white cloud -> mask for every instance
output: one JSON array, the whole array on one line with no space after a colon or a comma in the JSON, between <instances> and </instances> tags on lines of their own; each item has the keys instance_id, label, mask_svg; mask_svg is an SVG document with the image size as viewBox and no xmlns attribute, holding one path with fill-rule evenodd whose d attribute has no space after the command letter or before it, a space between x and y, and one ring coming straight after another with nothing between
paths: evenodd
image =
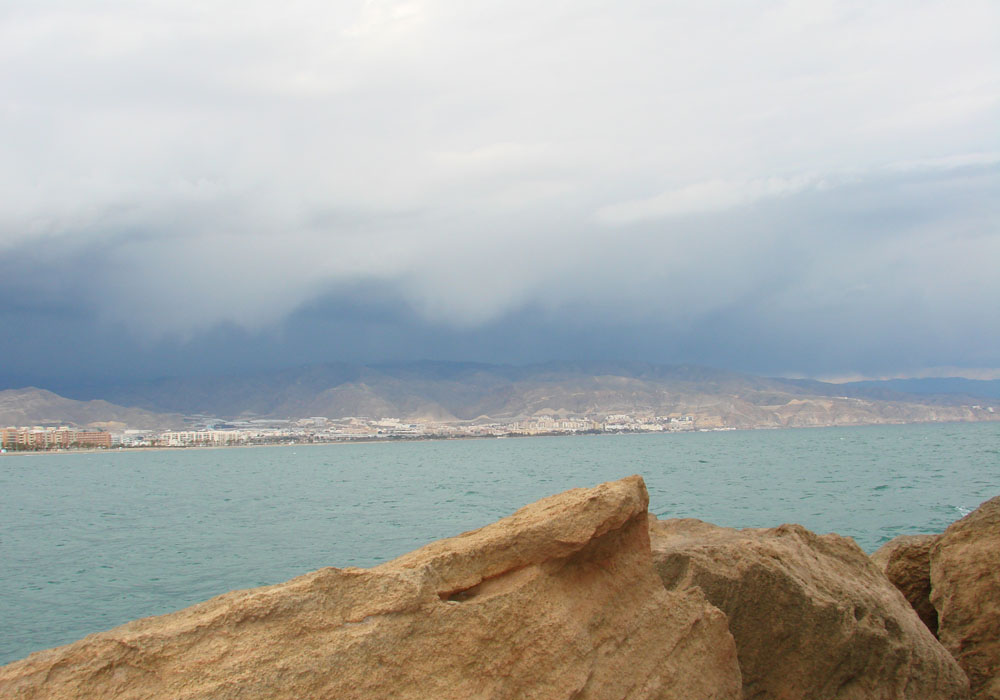
<instances>
[{"instance_id":1,"label":"white cloud","mask_svg":"<svg viewBox=\"0 0 1000 700\"><path fill-rule=\"evenodd\" d=\"M754 203L759 200L790 195L801 191L812 185L812 180L806 177L796 178L770 178L737 182L717 180L695 183L648 198L624 202L604 207L597 212L598 219L608 224L619 225L629 224L644 220L673 217L725 210Z\"/></svg>"},{"instance_id":2,"label":"white cloud","mask_svg":"<svg viewBox=\"0 0 1000 700\"><path fill-rule=\"evenodd\" d=\"M664 6L628 1L607 5L421 1L161 2L14 0L0 9L0 257L44 245L69 253L109 245L101 276L80 281L80 291L104 317L141 325L145 331L194 332L226 321L258 329L338 286L366 280L392 286L422 318L462 325L485 324L530 303L550 308L612 300L667 315L718 310L811 264L811 257L842 247L856 260L878 253L829 212L802 209L825 190L885 187L880 178L995 166L1000 148L1000 49L995 39L1000 7L991 1L851 3L723 2ZM925 211L933 197L899 194L891 217L861 195L844 201L846 226L868 227L903 247L915 224L897 212ZM965 201L933 216L955 215L987 236L997 236L996 223ZM705 230L705 214L728 216L725 230ZM924 268L910 260L901 274L917 275Z\"/></svg>"},{"instance_id":3,"label":"white cloud","mask_svg":"<svg viewBox=\"0 0 1000 700\"><path fill-rule=\"evenodd\" d=\"M993 166L1000 164L1000 152L979 152L977 153L959 153L937 158L918 159L893 163L886 166L886 170L906 172L911 171L918 171L951 170L959 168Z\"/></svg>"}]
</instances>

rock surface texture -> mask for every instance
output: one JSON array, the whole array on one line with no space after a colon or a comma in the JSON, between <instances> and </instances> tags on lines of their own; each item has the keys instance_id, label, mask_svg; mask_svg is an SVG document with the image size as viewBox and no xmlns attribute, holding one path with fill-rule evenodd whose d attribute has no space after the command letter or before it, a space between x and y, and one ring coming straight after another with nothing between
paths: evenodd
<instances>
[{"instance_id":1,"label":"rock surface texture","mask_svg":"<svg viewBox=\"0 0 1000 700\"><path fill-rule=\"evenodd\" d=\"M977 510L948 527L931 549L930 564L932 592L931 599L939 615L939 636L941 641L958 660L969 676L974 698L1000 700L1000 496L982 504Z\"/></svg>"},{"instance_id":2,"label":"rock surface texture","mask_svg":"<svg viewBox=\"0 0 1000 700\"><path fill-rule=\"evenodd\" d=\"M733 530L694 520L659 521L650 516L652 552L660 575L669 590L700 590L728 615L730 628L736 640L746 698L821 700L955 699L968 697L968 681L956 662L925 627L905 599L852 540L835 535L819 536L795 524L760 530Z\"/></svg>"},{"instance_id":3,"label":"rock surface texture","mask_svg":"<svg viewBox=\"0 0 1000 700\"><path fill-rule=\"evenodd\" d=\"M437 542L373 569L324 569L275 586L230 593L173 614L140 620L60 648L40 652L0 669L0 696L6 699L67 698L168 699L436 698L588 698L739 699L740 679L735 646L724 615L695 590L666 592L652 566L646 517L648 495L640 477L631 477L591 489L577 489L540 501L482 529Z\"/></svg>"},{"instance_id":4,"label":"rock surface texture","mask_svg":"<svg viewBox=\"0 0 1000 700\"><path fill-rule=\"evenodd\" d=\"M940 535L904 535L895 538L878 549L871 557L873 561L893 584L900 590L929 630L936 636L938 632L938 614L931 601L930 556L931 547L939 540Z\"/></svg>"}]
</instances>

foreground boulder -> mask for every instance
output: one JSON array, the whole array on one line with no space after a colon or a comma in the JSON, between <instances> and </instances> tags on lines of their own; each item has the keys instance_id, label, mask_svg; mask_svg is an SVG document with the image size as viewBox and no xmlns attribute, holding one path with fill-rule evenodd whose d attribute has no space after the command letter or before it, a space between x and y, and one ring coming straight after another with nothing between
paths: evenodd
<instances>
[{"instance_id":1,"label":"foreground boulder","mask_svg":"<svg viewBox=\"0 0 1000 700\"><path fill-rule=\"evenodd\" d=\"M726 612L737 645L745 698L821 700L901 699L920 700L968 698L968 683L962 670L922 623L898 590L890 583L853 540L835 535L819 536L795 524L769 529L732 530L695 520L660 520L649 518L654 562L668 590L701 589L710 601Z\"/></svg>"},{"instance_id":2,"label":"foreground boulder","mask_svg":"<svg viewBox=\"0 0 1000 700\"><path fill-rule=\"evenodd\" d=\"M537 502L490 526L430 545L373 569L324 569L278 585L227 594L173 614L140 620L0 668L0 698L226 699L381 698L642 698L727 700L741 697L735 646L724 616L697 591L666 592L652 566L646 520L648 495L639 476L587 489L577 489Z\"/></svg>"},{"instance_id":3,"label":"foreground boulder","mask_svg":"<svg viewBox=\"0 0 1000 700\"><path fill-rule=\"evenodd\" d=\"M982 504L977 510L948 527L930 551L931 599L939 614L939 639L948 648L968 674L974 698L1000 700L1000 496Z\"/></svg>"},{"instance_id":4,"label":"foreground boulder","mask_svg":"<svg viewBox=\"0 0 1000 700\"><path fill-rule=\"evenodd\" d=\"M930 554L932 547L939 540L939 535L904 535L895 538L885 544L872 554L872 560L905 597L931 632L936 636L938 632L938 614L931 601Z\"/></svg>"}]
</instances>

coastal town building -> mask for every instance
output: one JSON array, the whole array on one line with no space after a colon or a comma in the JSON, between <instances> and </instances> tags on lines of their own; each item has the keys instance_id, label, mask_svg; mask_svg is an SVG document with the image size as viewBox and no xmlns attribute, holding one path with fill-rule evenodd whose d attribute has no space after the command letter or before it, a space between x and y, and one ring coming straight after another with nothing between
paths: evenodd
<instances>
[{"instance_id":1,"label":"coastal town building","mask_svg":"<svg viewBox=\"0 0 1000 700\"><path fill-rule=\"evenodd\" d=\"M0 448L16 450L43 450L76 447L101 448L110 448L113 443L111 432L78 430L66 426L54 427L35 426L31 427L9 427L0 429Z\"/></svg>"},{"instance_id":2,"label":"coastal town building","mask_svg":"<svg viewBox=\"0 0 1000 700\"><path fill-rule=\"evenodd\" d=\"M693 416L675 414L667 416L619 413L610 415L558 416L543 414L502 422L405 420L400 418L355 416L332 418L317 416L300 419L244 419L225 422L213 419L193 430L144 430L126 429L116 432L79 430L71 427L11 427L0 429L0 439L4 450L47 450L81 448L133 448L144 447L177 448L211 446L265 445L443 438L492 437L634 432L638 433L687 431L699 429Z\"/></svg>"},{"instance_id":3,"label":"coastal town building","mask_svg":"<svg viewBox=\"0 0 1000 700\"><path fill-rule=\"evenodd\" d=\"M210 446L221 446L241 444L247 442L249 438L245 431L233 430L203 430L201 431L166 431L161 433L152 440L152 444L163 446L177 447L201 445Z\"/></svg>"}]
</instances>

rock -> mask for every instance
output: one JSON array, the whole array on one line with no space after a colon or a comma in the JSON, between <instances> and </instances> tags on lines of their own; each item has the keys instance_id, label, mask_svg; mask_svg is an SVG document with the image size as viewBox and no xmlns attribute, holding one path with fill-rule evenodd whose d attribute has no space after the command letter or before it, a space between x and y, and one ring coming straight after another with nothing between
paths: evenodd
<instances>
[{"instance_id":1,"label":"rock","mask_svg":"<svg viewBox=\"0 0 1000 700\"><path fill-rule=\"evenodd\" d=\"M823 700L897 699L926 700L968 698L968 683L961 669L917 617L916 613L853 540L835 535L819 536L795 524L769 529L732 530L695 520L660 520L649 518L654 562L668 590L702 589L708 599L726 613L736 641L742 675L744 698Z\"/></svg>"},{"instance_id":2,"label":"rock","mask_svg":"<svg viewBox=\"0 0 1000 700\"><path fill-rule=\"evenodd\" d=\"M930 551L940 535L903 535L895 538L885 544L872 554L872 560L901 592L930 631L936 636L938 632L938 613L931 602Z\"/></svg>"},{"instance_id":3,"label":"rock","mask_svg":"<svg viewBox=\"0 0 1000 700\"><path fill-rule=\"evenodd\" d=\"M977 510L949 526L930 551L931 600L938 612L940 641L948 648L968 674L974 698L1000 700L1000 496L982 504Z\"/></svg>"},{"instance_id":4,"label":"rock","mask_svg":"<svg viewBox=\"0 0 1000 700\"><path fill-rule=\"evenodd\" d=\"M547 498L487 527L434 543L373 569L324 569L278 585L226 594L176 613L140 620L57 649L42 651L0 669L0 697L55 700L66 698L168 699L436 698L639 698L733 700L741 696L735 646L724 616L697 591L666 591L653 569L646 520L648 495L641 477L632 478Z\"/></svg>"}]
</instances>

